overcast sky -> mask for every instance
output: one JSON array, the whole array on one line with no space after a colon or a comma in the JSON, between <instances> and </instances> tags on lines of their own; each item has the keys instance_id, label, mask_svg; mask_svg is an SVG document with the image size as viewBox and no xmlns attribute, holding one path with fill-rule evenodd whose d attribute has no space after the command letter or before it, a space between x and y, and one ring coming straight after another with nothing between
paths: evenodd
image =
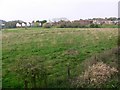
<instances>
[{"instance_id":1,"label":"overcast sky","mask_svg":"<svg viewBox=\"0 0 120 90\"><path fill-rule=\"evenodd\" d=\"M54 18L66 17L67 18L70 20L80 19L81 18L83 19L97 17L103 17L101 18L108 17L118 17L118 1L120 0L0 0L0 19L7 20L5 21L16 20L21 20L25 21L40 20L46 19L48 20Z\"/></svg>"}]
</instances>

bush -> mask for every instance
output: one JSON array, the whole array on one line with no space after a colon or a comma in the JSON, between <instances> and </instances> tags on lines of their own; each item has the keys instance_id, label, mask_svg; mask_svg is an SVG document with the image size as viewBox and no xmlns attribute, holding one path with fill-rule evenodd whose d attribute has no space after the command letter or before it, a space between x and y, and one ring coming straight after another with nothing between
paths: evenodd
<instances>
[{"instance_id":1,"label":"bush","mask_svg":"<svg viewBox=\"0 0 120 90\"><path fill-rule=\"evenodd\" d=\"M81 25L80 22L75 22L65 21L61 21L56 24L54 25L58 28L85 28L89 26L87 25Z\"/></svg>"},{"instance_id":2,"label":"bush","mask_svg":"<svg viewBox=\"0 0 120 90\"><path fill-rule=\"evenodd\" d=\"M40 82L43 81L44 81L45 87L46 85L46 79L47 77L46 70L43 64L43 61L41 57L32 57L28 58L23 58L17 61L14 67L14 70L17 74L19 79L20 77L22 79L24 83L24 87L26 88L35 88L40 86ZM28 87L28 83L30 86Z\"/></svg>"},{"instance_id":3,"label":"bush","mask_svg":"<svg viewBox=\"0 0 120 90\"><path fill-rule=\"evenodd\" d=\"M43 26L45 28L51 28L53 26L49 23L44 23Z\"/></svg>"},{"instance_id":4,"label":"bush","mask_svg":"<svg viewBox=\"0 0 120 90\"><path fill-rule=\"evenodd\" d=\"M101 27L97 24L92 24L91 23L90 28L99 28Z\"/></svg>"},{"instance_id":5,"label":"bush","mask_svg":"<svg viewBox=\"0 0 120 90\"><path fill-rule=\"evenodd\" d=\"M72 84L76 86L77 87L86 87L90 88L91 87L98 88L102 87L100 86L108 81L106 80L110 80L108 79L111 78L112 75L116 75L114 74L118 72L118 70L116 68L108 66L108 65L102 62L97 62L99 63L93 64L91 67L90 65L86 71L85 69L85 72L77 78L77 80L72 82Z\"/></svg>"}]
</instances>

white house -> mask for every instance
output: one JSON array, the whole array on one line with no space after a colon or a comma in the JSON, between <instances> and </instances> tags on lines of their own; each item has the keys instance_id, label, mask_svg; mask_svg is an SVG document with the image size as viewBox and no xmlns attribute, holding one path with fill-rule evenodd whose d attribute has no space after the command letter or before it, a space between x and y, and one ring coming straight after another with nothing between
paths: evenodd
<instances>
[{"instance_id":1,"label":"white house","mask_svg":"<svg viewBox=\"0 0 120 90\"><path fill-rule=\"evenodd\" d=\"M118 24L118 20L116 20L112 22L115 24Z\"/></svg>"},{"instance_id":2,"label":"white house","mask_svg":"<svg viewBox=\"0 0 120 90\"><path fill-rule=\"evenodd\" d=\"M22 27L25 27L27 25L24 23L22 23Z\"/></svg>"},{"instance_id":3,"label":"white house","mask_svg":"<svg viewBox=\"0 0 120 90\"><path fill-rule=\"evenodd\" d=\"M17 23L16 26L17 27L21 27L21 24Z\"/></svg>"},{"instance_id":4,"label":"white house","mask_svg":"<svg viewBox=\"0 0 120 90\"><path fill-rule=\"evenodd\" d=\"M99 20L93 20L93 24L113 24L113 22L109 20L101 19L97 19Z\"/></svg>"},{"instance_id":5,"label":"white house","mask_svg":"<svg viewBox=\"0 0 120 90\"><path fill-rule=\"evenodd\" d=\"M29 27L31 26L31 23L27 22L26 26L27 24L27 27Z\"/></svg>"},{"instance_id":6,"label":"white house","mask_svg":"<svg viewBox=\"0 0 120 90\"><path fill-rule=\"evenodd\" d=\"M0 30L4 28L5 28L5 23L4 25L3 21L0 20Z\"/></svg>"},{"instance_id":7,"label":"white house","mask_svg":"<svg viewBox=\"0 0 120 90\"><path fill-rule=\"evenodd\" d=\"M41 23L39 23L39 26L41 26Z\"/></svg>"}]
</instances>

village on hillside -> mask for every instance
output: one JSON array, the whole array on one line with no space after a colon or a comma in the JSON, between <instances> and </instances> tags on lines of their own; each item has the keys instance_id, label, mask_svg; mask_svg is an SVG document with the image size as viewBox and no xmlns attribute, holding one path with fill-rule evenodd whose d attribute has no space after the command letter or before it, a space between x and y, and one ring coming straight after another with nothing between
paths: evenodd
<instances>
[{"instance_id":1,"label":"village on hillside","mask_svg":"<svg viewBox=\"0 0 120 90\"><path fill-rule=\"evenodd\" d=\"M78 27L82 27L83 25L83 27L87 25L117 25L118 23L118 18L114 17L109 17L111 18L98 18L88 19L82 20L84 19L76 20L71 21L66 18L55 18L51 20L47 21L47 20L38 21L40 20L29 22L21 21L21 20L7 21L9 22L2 20L0 20L0 28L13 28L28 27L50 27L54 26L66 28L64 27L71 27L69 28L74 27L72 28Z\"/></svg>"}]
</instances>

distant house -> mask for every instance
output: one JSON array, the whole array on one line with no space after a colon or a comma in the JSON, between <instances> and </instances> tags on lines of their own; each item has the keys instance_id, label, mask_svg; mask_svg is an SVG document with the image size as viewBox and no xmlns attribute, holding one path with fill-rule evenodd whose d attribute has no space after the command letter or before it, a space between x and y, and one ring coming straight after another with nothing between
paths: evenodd
<instances>
[{"instance_id":1,"label":"distant house","mask_svg":"<svg viewBox=\"0 0 120 90\"><path fill-rule=\"evenodd\" d=\"M92 21L88 20L80 20L80 24L83 25L88 25L92 23Z\"/></svg>"},{"instance_id":2,"label":"distant house","mask_svg":"<svg viewBox=\"0 0 120 90\"><path fill-rule=\"evenodd\" d=\"M105 20L105 24L113 24L113 21L107 20Z\"/></svg>"},{"instance_id":3,"label":"distant house","mask_svg":"<svg viewBox=\"0 0 120 90\"><path fill-rule=\"evenodd\" d=\"M0 29L6 28L5 27L5 22L7 21L1 20L0 21Z\"/></svg>"},{"instance_id":4,"label":"distant house","mask_svg":"<svg viewBox=\"0 0 120 90\"><path fill-rule=\"evenodd\" d=\"M102 24L104 22L101 20L93 20L93 24Z\"/></svg>"},{"instance_id":5,"label":"distant house","mask_svg":"<svg viewBox=\"0 0 120 90\"><path fill-rule=\"evenodd\" d=\"M26 27L26 23L24 22L20 23L18 23L17 22L16 27Z\"/></svg>"},{"instance_id":6,"label":"distant house","mask_svg":"<svg viewBox=\"0 0 120 90\"><path fill-rule=\"evenodd\" d=\"M26 25L26 23L22 23L22 27L25 27Z\"/></svg>"},{"instance_id":7,"label":"distant house","mask_svg":"<svg viewBox=\"0 0 120 90\"><path fill-rule=\"evenodd\" d=\"M96 19L98 20L93 20L93 24L113 24L113 21L104 19Z\"/></svg>"},{"instance_id":8,"label":"distant house","mask_svg":"<svg viewBox=\"0 0 120 90\"><path fill-rule=\"evenodd\" d=\"M39 23L39 27L40 26L43 24Z\"/></svg>"},{"instance_id":9,"label":"distant house","mask_svg":"<svg viewBox=\"0 0 120 90\"><path fill-rule=\"evenodd\" d=\"M31 27L31 23L29 22L27 22L26 25L27 27Z\"/></svg>"},{"instance_id":10,"label":"distant house","mask_svg":"<svg viewBox=\"0 0 120 90\"><path fill-rule=\"evenodd\" d=\"M112 24L118 24L118 20L116 20L112 22L114 23Z\"/></svg>"},{"instance_id":11,"label":"distant house","mask_svg":"<svg viewBox=\"0 0 120 90\"><path fill-rule=\"evenodd\" d=\"M54 18L51 20L49 21L54 22L65 21L69 21L67 18L63 17L59 18Z\"/></svg>"},{"instance_id":12,"label":"distant house","mask_svg":"<svg viewBox=\"0 0 120 90\"><path fill-rule=\"evenodd\" d=\"M72 22L77 22L81 24L79 25L88 25L92 23L92 21L90 20L76 20Z\"/></svg>"},{"instance_id":13,"label":"distant house","mask_svg":"<svg viewBox=\"0 0 120 90\"><path fill-rule=\"evenodd\" d=\"M17 22L16 27L22 27L22 26L19 22L18 24Z\"/></svg>"}]
</instances>

